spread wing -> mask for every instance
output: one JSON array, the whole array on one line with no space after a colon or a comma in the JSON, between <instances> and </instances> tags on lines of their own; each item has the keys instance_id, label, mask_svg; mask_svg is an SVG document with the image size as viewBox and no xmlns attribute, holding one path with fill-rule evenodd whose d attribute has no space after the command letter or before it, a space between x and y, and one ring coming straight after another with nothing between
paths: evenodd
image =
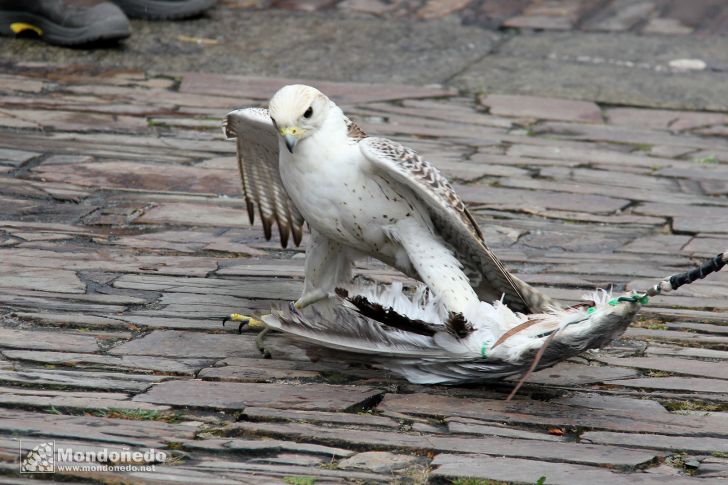
<instances>
[{"instance_id":1,"label":"spread wing","mask_svg":"<svg viewBox=\"0 0 728 485\"><path fill-rule=\"evenodd\" d=\"M481 231L464 204L444 176L414 151L388 139L380 138L364 138L358 145L365 156L373 165L378 175L406 186L414 192L429 210L429 214L438 233L452 248L457 258L462 264L471 284L481 300L492 301L505 296L505 302L512 310L527 313L542 313L550 307L558 307L549 297L509 273L501 262L485 244Z\"/></svg>"},{"instance_id":2,"label":"spread wing","mask_svg":"<svg viewBox=\"0 0 728 485\"><path fill-rule=\"evenodd\" d=\"M247 108L229 112L223 122L223 131L227 138L236 138L237 146L237 157L246 205L251 225L254 221L256 205L262 221L266 239L270 240L273 221L278 225L281 243L285 249L290 234L297 246L301 243L304 219L287 194L281 180L278 166L279 154L279 146L277 134L267 109L257 108Z\"/></svg>"}]
</instances>

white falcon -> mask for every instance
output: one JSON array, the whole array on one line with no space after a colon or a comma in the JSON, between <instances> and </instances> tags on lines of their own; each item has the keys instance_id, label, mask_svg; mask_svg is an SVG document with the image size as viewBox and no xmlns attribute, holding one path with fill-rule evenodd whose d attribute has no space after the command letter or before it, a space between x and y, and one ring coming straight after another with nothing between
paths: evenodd
<instances>
[{"instance_id":1,"label":"white falcon","mask_svg":"<svg viewBox=\"0 0 728 485\"><path fill-rule=\"evenodd\" d=\"M509 273L486 245L479 227L452 187L439 171L411 149L385 138L369 137L345 115L337 105L315 88L303 85L288 85L279 90L270 101L269 109L250 108L233 111L225 118L224 131L228 138L236 137L238 160L248 212L252 223L256 206L260 214L266 237L270 238L272 225L276 223L284 248L291 234L296 245L300 243L304 221L310 226L311 236L306 255L304 292L295 305L299 309L333 295L336 288L351 283L353 262L361 256L371 256L424 283L436 298L445 315L462 318L468 307L483 301L503 300L512 310L528 314L542 312L554 305L547 297Z\"/></svg>"}]
</instances>

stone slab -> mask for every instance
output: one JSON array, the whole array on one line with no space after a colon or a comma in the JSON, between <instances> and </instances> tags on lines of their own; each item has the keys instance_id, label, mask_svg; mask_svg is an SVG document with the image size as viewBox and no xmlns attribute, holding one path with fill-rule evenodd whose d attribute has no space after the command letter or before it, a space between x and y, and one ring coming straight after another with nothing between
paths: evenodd
<instances>
[{"instance_id":1,"label":"stone slab","mask_svg":"<svg viewBox=\"0 0 728 485\"><path fill-rule=\"evenodd\" d=\"M109 353L113 355L138 355L168 357L195 358L223 358L231 356L257 356L259 352L255 346L254 336L246 335L213 334L194 332L188 332L172 330L156 330L147 335L122 344L110 350Z\"/></svg>"},{"instance_id":2,"label":"stone slab","mask_svg":"<svg viewBox=\"0 0 728 485\"><path fill-rule=\"evenodd\" d=\"M602 123L602 116L600 108L594 102L578 101L565 99L545 98L530 96L522 96L490 94L480 98L480 103L489 108L492 114L503 116L570 121L578 121L598 123Z\"/></svg>"},{"instance_id":3,"label":"stone slab","mask_svg":"<svg viewBox=\"0 0 728 485\"><path fill-rule=\"evenodd\" d=\"M192 450L219 451L224 452L228 451L244 453L267 453L283 451L288 451L298 453L305 453L325 455L339 458L351 456L355 453L349 450L307 443L301 443L292 441L274 440L238 439L206 439L189 441L183 443L183 448Z\"/></svg>"},{"instance_id":4,"label":"stone slab","mask_svg":"<svg viewBox=\"0 0 728 485\"><path fill-rule=\"evenodd\" d=\"M706 437L690 437L649 434L620 433L591 431L584 433L580 436L580 441L591 443L607 444L641 448L657 449L678 452L682 451L701 454L722 453L728 452L728 443L725 439Z\"/></svg>"},{"instance_id":5,"label":"stone slab","mask_svg":"<svg viewBox=\"0 0 728 485\"><path fill-rule=\"evenodd\" d=\"M420 415L444 417L464 417L515 425L519 424L544 426L573 427L598 430L621 431L628 429L634 432L638 432L687 436L700 436L708 434L715 436L728 436L728 425L723 419L709 416L683 416L666 413L656 413L652 410L642 411L635 409L622 410L608 409L593 409L527 400L521 401L512 401L442 396L420 393L405 395L386 394L378 409L384 411ZM640 381L642 379L623 380L621 384Z\"/></svg>"},{"instance_id":6,"label":"stone slab","mask_svg":"<svg viewBox=\"0 0 728 485\"><path fill-rule=\"evenodd\" d=\"M693 359L676 358L668 357L640 357L618 358L603 356L599 356L595 359L610 365L626 367L633 367L643 369L649 369L683 375L712 378L717 379L728 379L728 363L722 362L701 361Z\"/></svg>"},{"instance_id":7,"label":"stone slab","mask_svg":"<svg viewBox=\"0 0 728 485\"><path fill-rule=\"evenodd\" d=\"M256 421L280 421L332 423L381 427L393 429L399 429L401 425L398 421L387 417L360 413L355 414L351 413L337 413L316 411L312 411L281 409L266 407L246 407L243 413L247 420Z\"/></svg>"},{"instance_id":8,"label":"stone slab","mask_svg":"<svg viewBox=\"0 0 728 485\"><path fill-rule=\"evenodd\" d=\"M321 384L300 384L302 385L215 382L188 380L186 381L172 381L155 386L149 392L135 396L134 401L205 408L243 409L248 406L306 410L335 411L343 411L353 408L378 396L382 392L366 386L332 386Z\"/></svg>"},{"instance_id":9,"label":"stone slab","mask_svg":"<svg viewBox=\"0 0 728 485\"><path fill-rule=\"evenodd\" d=\"M33 330L21 330L13 328L4 328L0 327L0 348L7 349L23 349L94 353L99 350L96 338L89 336L84 336L47 331Z\"/></svg>"},{"instance_id":10,"label":"stone slab","mask_svg":"<svg viewBox=\"0 0 728 485\"><path fill-rule=\"evenodd\" d=\"M728 382L721 379L713 379L690 377L647 377L643 378L620 381L612 381L611 384L629 387L651 390L681 390L694 392L713 393L728 393Z\"/></svg>"},{"instance_id":11,"label":"stone slab","mask_svg":"<svg viewBox=\"0 0 728 485\"><path fill-rule=\"evenodd\" d=\"M138 410L153 411L164 411L172 409L168 406L158 405L147 403L132 402L127 395L117 397L111 393L89 393L58 391L42 391L8 388L2 388L0 395L0 404L4 407L37 408L41 411L51 409L87 413L91 411L125 410L134 411Z\"/></svg>"},{"instance_id":12,"label":"stone slab","mask_svg":"<svg viewBox=\"0 0 728 485\"><path fill-rule=\"evenodd\" d=\"M541 370L532 374L528 379L527 383L540 384L544 384L552 386L572 386L586 384L591 384L635 377L639 375L637 371L604 366L589 366L566 362L562 362L553 367ZM518 377L511 380L518 380Z\"/></svg>"},{"instance_id":13,"label":"stone slab","mask_svg":"<svg viewBox=\"0 0 728 485\"><path fill-rule=\"evenodd\" d=\"M523 440L495 437L481 437L477 438L395 433L380 431L362 430L352 433L350 429L326 427L302 424L239 423L234 426L242 431L276 436L305 437L331 442L342 442L360 446L376 446L380 447L447 452L457 451L463 453L490 453L501 456L538 458L578 463L602 464L623 467L630 467L649 462L655 458L654 454L632 451L621 448L551 442L546 446L541 442L534 440Z\"/></svg>"},{"instance_id":14,"label":"stone slab","mask_svg":"<svg viewBox=\"0 0 728 485\"><path fill-rule=\"evenodd\" d=\"M155 383L164 380L164 377L144 374L133 374L106 372L94 372L74 370L37 369L29 368L16 368L15 370L9 371L0 370L0 382L18 385L36 385L54 387L118 391L140 392L146 390Z\"/></svg>"},{"instance_id":15,"label":"stone slab","mask_svg":"<svg viewBox=\"0 0 728 485\"><path fill-rule=\"evenodd\" d=\"M183 358L171 359L162 357L142 356L131 356L123 355L119 356L42 351L3 350L2 354L9 359L46 364L74 367L93 367L98 366L106 368L132 369L139 371L188 375L195 375L204 367L213 361L206 359L193 359Z\"/></svg>"},{"instance_id":16,"label":"stone slab","mask_svg":"<svg viewBox=\"0 0 728 485\"><path fill-rule=\"evenodd\" d=\"M0 409L0 433L7 434L17 434L30 437L40 436L53 437L57 439L86 440L103 443L124 444L132 446L149 446L157 448L164 448L166 441L176 441L192 439L199 425L178 424L174 425L158 421L141 421L83 416L71 416L51 414L43 414L21 411Z\"/></svg>"},{"instance_id":17,"label":"stone slab","mask_svg":"<svg viewBox=\"0 0 728 485\"><path fill-rule=\"evenodd\" d=\"M483 479L517 483L536 483L542 476L547 478L545 483L550 483L562 485L582 485L586 483L606 483L618 485L644 484L657 485L663 483L685 484L685 477L654 476L644 473L636 473L624 474L597 467L573 464L555 463L529 459L520 459L505 457L497 457L482 455L461 455L445 453L437 456L432 463L436 468L433 472L433 476L448 477L471 477Z\"/></svg>"}]
</instances>

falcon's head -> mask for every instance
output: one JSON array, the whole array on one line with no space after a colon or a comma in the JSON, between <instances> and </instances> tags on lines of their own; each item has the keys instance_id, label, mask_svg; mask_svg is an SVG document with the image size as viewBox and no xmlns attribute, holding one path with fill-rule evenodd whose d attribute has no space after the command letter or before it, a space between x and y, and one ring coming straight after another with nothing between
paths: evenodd
<instances>
[{"instance_id":1,"label":"falcon's head","mask_svg":"<svg viewBox=\"0 0 728 485\"><path fill-rule=\"evenodd\" d=\"M321 127L329 111L330 101L324 94L312 87L304 85L288 85L278 90L269 102L269 114L277 130L283 139L288 150L292 153L295 146L299 141L309 136Z\"/></svg>"}]
</instances>

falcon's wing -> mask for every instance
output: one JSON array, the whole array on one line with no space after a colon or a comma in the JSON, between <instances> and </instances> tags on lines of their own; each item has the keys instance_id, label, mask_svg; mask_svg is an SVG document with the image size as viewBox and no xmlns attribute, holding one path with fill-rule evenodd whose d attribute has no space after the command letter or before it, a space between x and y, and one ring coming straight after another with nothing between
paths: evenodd
<instances>
[{"instance_id":1,"label":"falcon's wing","mask_svg":"<svg viewBox=\"0 0 728 485\"><path fill-rule=\"evenodd\" d=\"M374 166L378 175L406 186L413 191L429 210L429 214L439 234L453 249L457 258L463 265L473 287L481 300L491 301L505 296L505 302L512 310L527 313L542 313L550 307L558 307L549 297L509 273L500 261L485 244L481 231L464 204L447 180L431 165L412 150L390 140L382 138L367 138L360 141L358 145L366 157Z\"/></svg>"},{"instance_id":2,"label":"falcon's wing","mask_svg":"<svg viewBox=\"0 0 728 485\"><path fill-rule=\"evenodd\" d=\"M257 108L247 108L233 111L227 114L223 122L223 131L227 138L236 138L237 146L237 157L247 209L251 224L254 222L255 205L258 207L266 239L271 239L271 228L274 221L278 226L282 246L286 248L290 232L296 245L300 244L302 237L303 217L288 196L281 180L278 166L279 154L279 145L276 131L267 109Z\"/></svg>"}]
</instances>

